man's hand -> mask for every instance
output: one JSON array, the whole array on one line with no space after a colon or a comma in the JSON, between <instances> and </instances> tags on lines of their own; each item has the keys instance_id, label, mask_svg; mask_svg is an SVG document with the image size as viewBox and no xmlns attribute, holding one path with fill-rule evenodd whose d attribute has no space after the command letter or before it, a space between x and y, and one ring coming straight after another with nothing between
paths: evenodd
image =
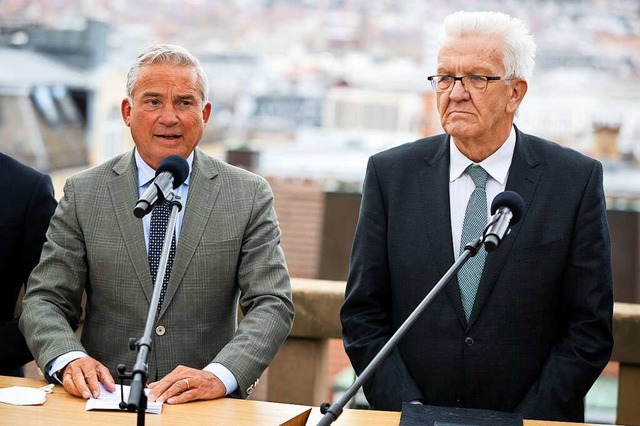
<instances>
[{"instance_id":1,"label":"man's hand","mask_svg":"<svg viewBox=\"0 0 640 426\"><path fill-rule=\"evenodd\" d=\"M149 384L148 387L151 391L148 396L149 401L156 401L165 402L169 404L178 404L196 400L207 400L220 398L226 394L226 388L220 379L210 372L191 368L183 366L178 366L170 373L159 381Z\"/></svg>"},{"instance_id":2,"label":"man's hand","mask_svg":"<svg viewBox=\"0 0 640 426\"><path fill-rule=\"evenodd\" d=\"M92 396L96 398L100 396L99 382L101 382L108 391L115 392L115 385L114 380L109 371L105 366L89 356L85 356L69 363L63 370L62 379L62 383L66 391L73 395L88 399Z\"/></svg>"}]
</instances>

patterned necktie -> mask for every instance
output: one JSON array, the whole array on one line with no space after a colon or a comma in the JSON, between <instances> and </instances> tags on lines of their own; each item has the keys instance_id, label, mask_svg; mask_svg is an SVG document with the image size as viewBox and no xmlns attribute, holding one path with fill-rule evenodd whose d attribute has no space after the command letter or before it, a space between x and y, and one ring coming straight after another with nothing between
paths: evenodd
<instances>
[{"instance_id":1,"label":"patterned necktie","mask_svg":"<svg viewBox=\"0 0 640 426\"><path fill-rule=\"evenodd\" d=\"M465 214L460 244L460 253L462 253L466 244L475 239L481 237L487 222L487 199L485 188L488 175L482 167L477 165L470 165L466 170L467 174L471 177L476 186L469 199ZM462 303L467 321L469 320L475 299L486 257L486 251L481 248L475 256L468 259L464 266L457 273Z\"/></svg>"},{"instance_id":2,"label":"patterned necktie","mask_svg":"<svg viewBox=\"0 0 640 426\"><path fill-rule=\"evenodd\" d=\"M152 212L150 224L149 250L148 254L149 260L149 265L152 278L152 283L155 284L159 264L164 240L167 227L171 211L170 204L166 201L156 205ZM165 297L167 286L173 263L176 249L175 236L175 231L171 243L169 255L167 262L158 308L159 312Z\"/></svg>"}]
</instances>

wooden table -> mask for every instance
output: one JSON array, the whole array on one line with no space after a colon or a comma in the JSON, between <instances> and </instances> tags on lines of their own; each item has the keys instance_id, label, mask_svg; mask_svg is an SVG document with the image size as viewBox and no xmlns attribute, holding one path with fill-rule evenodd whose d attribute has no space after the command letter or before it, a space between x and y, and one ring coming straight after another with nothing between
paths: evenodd
<instances>
[{"instance_id":1,"label":"wooden table","mask_svg":"<svg viewBox=\"0 0 640 426\"><path fill-rule=\"evenodd\" d=\"M145 425L203 426L208 425L280 425L310 409L311 411L307 425L316 425L322 416L318 408L298 405L224 398L213 401L199 401L175 406L164 404L161 415L147 414L145 418ZM0 403L0 425L37 426L52 426L61 425L76 426L97 425L104 426L137 425L136 413L117 411L85 411L85 400L70 395L60 386L56 386L51 394L47 395L46 404L39 406L17 406ZM346 409L334 424L338 426L390 426L399 424L400 413L368 410L360 410ZM41 387L47 384L44 380L0 376L0 388L15 386ZM580 425L576 423L549 422L525 420L524 426L561 426Z\"/></svg>"}]
</instances>

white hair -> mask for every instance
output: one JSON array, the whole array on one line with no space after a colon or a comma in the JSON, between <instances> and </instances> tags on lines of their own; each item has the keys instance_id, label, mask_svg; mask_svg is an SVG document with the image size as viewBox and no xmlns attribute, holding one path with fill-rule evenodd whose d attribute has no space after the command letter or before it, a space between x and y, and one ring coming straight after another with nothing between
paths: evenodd
<instances>
[{"instance_id":1,"label":"white hair","mask_svg":"<svg viewBox=\"0 0 640 426\"><path fill-rule=\"evenodd\" d=\"M204 103L208 101L208 81L203 69L198 59L184 48L179 46L168 44L159 44L148 48L140 53L128 72L126 85L127 95L130 101L133 101L133 92L138 80L141 67L152 64L169 64L181 66L190 66L195 68L197 75L199 89Z\"/></svg>"},{"instance_id":2,"label":"white hair","mask_svg":"<svg viewBox=\"0 0 640 426\"><path fill-rule=\"evenodd\" d=\"M439 53L445 43L452 38L459 38L479 36L500 36L504 47L502 61L505 71L505 78L520 78L529 81L532 75L535 62L536 45L532 36L523 22L506 14L499 12L472 12L458 11L447 16L444 21L444 31L438 51Z\"/></svg>"}]
</instances>

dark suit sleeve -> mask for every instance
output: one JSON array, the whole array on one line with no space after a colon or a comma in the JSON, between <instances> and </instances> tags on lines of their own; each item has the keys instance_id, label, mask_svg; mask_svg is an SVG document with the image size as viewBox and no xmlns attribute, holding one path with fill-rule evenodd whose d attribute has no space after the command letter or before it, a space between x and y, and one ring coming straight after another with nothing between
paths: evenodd
<instances>
[{"instance_id":1,"label":"dark suit sleeve","mask_svg":"<svg viewBox=\"0 0 640 426\"><path fill-rule=\"evenodd\" d=\"M567 415L572 411L580 411L583 404L576 404L576 395L585 395L610 358L613 342L611 327L613 306L610 245L603 186L602 165L595 161L590 176L583 190L581 203L577 211L573 228L569 261L565 269L562 292L564 312L564 324L558 324L567 330L551 351L545 362L542 373L516 409L526 418L568 420ZM573 412L572 418L582 418L583 412Z\"/></svg>"},{"instance_id":2,"label":"dark suit sleeve","mask_svg":"<svg viewBox=\"0 0 640 426\"><path fill-rule=\"evenodd\" d=\"M18 319L16 318L5 323L0 326L0 341L3 343L0 346L0 375L10 375L8 376L20 375L21 367L33 359L33 357L18 326Z\"/></svg>"},{"instance_id":3,"label":"dark suit sleeve","mask_svg":"<svg viewBox=\"0 0 640 426\"><path fill-rule=\"evenodd\" d=\"M57 203L54 197L54 192L51 179L48 175L42 175L34 189L29 205L28 211L26 217L22 243L22 281L26 283L31 272L39 261L43 245L46 240L46 233L51 218L55 210Z\"/></svg>"},{"instance_id":4,"label":"dark suit sleeve","mask_svg":"<svg viewBox=\"0 0 640 426\"><path fill-rule=\"evenodd\" d=\"M359 218L354 241L344 303L341 310L341 317L345 348L357 375L361 373L389 339L394 331L390 321L390 308L391 288L387 248L387 219L385 201L373 157L368 163ZM400 410L403 401L419 400L423 397L410 374L397 347L365 384L364 389L367 399L373 408L384 410Z\"/></svg>"},{"instance_id":5,"label":"dark suit sleeve","mask_svg":"<svg viewBox=\"0 0 640 426\"><path fill-rule=\"evenodd\" d=\"M28 203L20 235L18 263L14 265L18 272L19 281L25 285L33 268L38 263L43 245L46 239L45 234L57 203L54 197L54 192L51 179L48 175L41 174L33 186L31 193L27 198ZM2 360L0 371L13 371L33 359L22 334L18 327L18 320L14 319L0 326L0 339L3 343L0 347L0 360Z\"/></svg>"}]
</instances>

